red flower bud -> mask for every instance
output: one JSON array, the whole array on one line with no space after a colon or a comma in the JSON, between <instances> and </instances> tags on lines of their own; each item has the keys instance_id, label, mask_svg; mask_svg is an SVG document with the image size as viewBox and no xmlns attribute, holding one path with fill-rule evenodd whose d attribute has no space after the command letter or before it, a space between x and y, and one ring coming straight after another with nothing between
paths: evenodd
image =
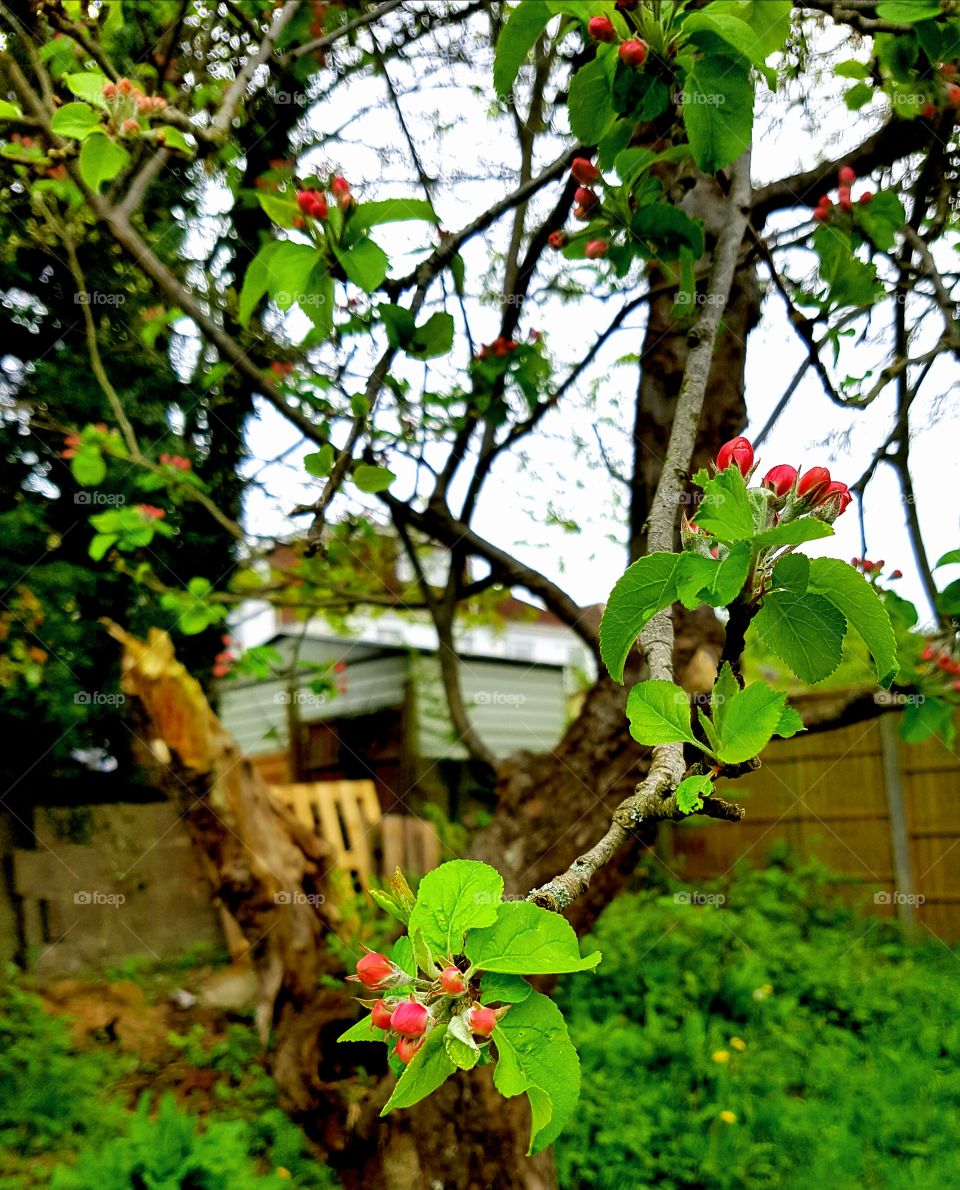
<instances>
[{"instance_id":1,"label":"red flower bud","mask_svg":"<svg viewBox=\"0 0 960 1190\"><path fill-rule=\"evenodd\" d=\"M823 519L828 519L832 520L843 513L852 501L852 497L846 484L835 481L828 484L816 502L819 516ZM875 568L880 569L882 564Z\"/></svg>"},{"instance_id":2,"label":"red flower bud","mask_svg":"<svg viewBox=\"0 0 960 1190\"><path fill-rule=\"evenodd\" d=\"M889 576L890 580L895 580L899 579L903 577L903 572L899 569L894 569Z\"/></svg>"},{"instance_id":3,"label":"red flower bud","mask_svg":"<svg viewBox=\"0 0 960 1190\"><path fill-rule=\"evenodd\" d=\"M385 956L373 951L367 953L358 961L356 969L356 978L367 987L376 988L383 986L392 981L397 969L395 965Z\"/></svg>"},{"instance_id":4,"label":"red flower bud","mask_svg":"<svg viewBox=\"0 0 960 1190\"><path fill-rule=\"evenodd\" d=\"M584 209L589 211L599 203L599 197L593 190L586 187L581 187L576 190L574 197L577 204Z\"/></svg>"},{"instance_id":5,"label":"red flower bud","mask_svg":"<svg viewBox=\"0 0 960 1190\"><path fill-rule=\"evenodd\" d=\"M829 471L823 467L814 467L805 472L797 484L796 493L797 497L804 499L812 505L822 494L831 481Z\"/></svg>"},{"instance_id":6,"label":"red flower bud","mask_svg":"<svg viewBox=\"0 0 960 1190\"><path fill-rule=\"evenodd\" d=\"M718 471L723 472L729 465L735 465L745 478L753 466L754 460L754 453L752 445L744 436L738 436L723 445L717 455L716 464Z\"/></svg>"},{"instance_id":7,"label":"red flower bud","mask_svg":"<svg viewBox=\"0 0 960 1190\"><path fill-rule=\"evenodd\" d=\"M600 258L608 252L609 244L603 240L592 240L587 243L585 249L585 257L592 260Z\"/></svg>"},{"instance_id":8,"label":"red flower bud","mask_svg":"<svg viewBox=\"0 0 960 1190\"><path fill-rule=\"evenodd\" d=\"M947 101L950 106L955 108L960 107L960 86L952 83L947 89Z\"/></svg>"},{"instance_id":9,"label":"red flower bud","mask_svg":"<svg viewBox=\"0 0 960 1190\"><path fill-rule=\"evenodd\" d=\"M450 966L445 968L441 971L439 979L444 992L450 995L459 995L464 992L466 985L462 974L458 968L454 966Z\"/></svg>"},{"instance_id":10,"label":"red flower bud","mask_svg":"<svg viewBox=\"0 0 960 1190\"><path fill-rule=\"evenodd\" d=\"M114 98L117 93L117 88L115 84L110 82L104 84L102 91L104 97L110 99Z\"/></svg>"},{"instance_id":11,"label":"red flower bud","mask_svg":"<svg viewBox=\"0 0 960 1190\"><path fill-rule=\"evenodd\" d=\"M140 131L140 124L136 119L131 117L124 120L121 125L121 129L124 134L131 135Z\"/></svg>"},{"instance_id":12,"label":"red flower bud","mask_svg":"<svg viewBox=\"0 0 960 1190\"><path fill-rule=\"evenodd\" d=\"M371 1022L374 1027L384 1030L389 1030L391 1026L392 1008L382 999L377 1001L373 1008L371 1015Z\"/></svg>"},{"instance_id":13,"label":"red flower bud","mask_svg":"<svg viewBox=\"0 0 960 1190\"><path fill-rule=\"evenodd\" d=\"M335 176L330 185L330 189L338 199L350 194L350 188L349 184L345 178L341 176Z\"/></svg>"},{"instance_id":14,"label":"red flower bud","mask_svg":"<svg viewBox=\"0 0 960 1190\"><path fill-rule=\"evenodd\" d=\"M945 77L953 77L957 74L958 68L957 63L945 63L941 65L940 70L941 74Z\"/></svg>"},{"instance_id":15,"label":"red flower bud","mask_svg":"<svg viewBox=\"0 0 960 1190\"><path fill-rule=\"evenodd\" d=\"M869 205L873 199L873 193L868 190L863 192L859 199L860 204L865 205Z\"/></svg>"},{"instance_id":16,"label":"red flower bud","mask_svg":"<svg viewBox=\"0 0 960 1190\"><path fill-rule=\"evenodd\" d=\"M573 177L580 185L587 186L596 183L600 178L600 172L594 164L586 158L578 157L573 160L571 167L571 173Z\"/></svg>"},{"instance_id":17,"label":"red flower bud","mask_svg":"<svg viewBox=\"0 0 960 1190\"><path fill-rule=\"evenodd\" d=\"M770 489L777 497L784 497L789 494L796 482L798 475L798 470L789 465L782 464L771 468L762 481L762 486Z\"/></svg>"},{"instance_id":18,"label":"red flower bud","mask_svg":"<svg viewBox=\"0 0 960 1190\"><path fill-rule=\"evenodd\" d=\"M413 1039L405 1037L401 1037L396 1044L395 1051L398 1057L405 1065L408 1064L419 1050L423 1043L422 1039Z\"/></svg>"},{"instance_id":19,"label":"red flower bud","mask_svg":"<svg viewBox=\"0 0 960 1190\"><path fill-rule=\"evenodd\" d=\"M647 55L647 45L640 39L631 39L621 43L619 50L619 59L629 67L640 67L644 62Z\"/></svg>"},{"instance_id":20,"label":"red flower bud","mask_svg":"<svg viewBox=\"0 0 960 1190\"><path fill-rule=\"evenodd\" d=\"M116 85L116 89L120 94L129 95L134 90L134 86L130 80L126 78L120 78Z\"/></svg>"},{"instance_id":21,"label":"red flower bud","mask_svg":"<svg viewBox=\"0 0 960 1190\"><path fill-rule=\"evenodd\" d=\"M399 1003L391 1015L390 1022L392 1029L398 1033L410 1037L420 1037L426 1032L429 1014L425 1006L414 1000L410 1000Z\"/></svg>"},{"instance_id":22,"label":"red flower bud","mask_svg":"<svg viewBox=\"0 0 960 1190\"><path fill-rule=\"evenodd\" d=\"M143 504L138 504L137 508L143 518L149 520L161 520L165 518L166 514L163 509L151 505Z\"/></svg>"},{"instance_id":23,"label":"red flower bud","mask_svg":"<svg viewBox=\"0 0 960 1190\"><path fill-rule=\"evenodd\" d=\"M921 117L928 120L932 119L936 116L937 110L936 106L931 103L927 103L921 111Z\"/></svg>"},{"instance_id":24,"label":"red flower bud","mask_svg":"<svg viewBox=\"0 0 960 1190\"><path fill-rule=\"evenodd\" d=\"M814 220L820 223L828 222L830 217L830 208L826 207L817 207L814 211L813 216Z\"/></svg>"},{"instance_id":25,"label":"red flower bud","mask_svg":"<svg viewBox=\"0 0 960 1190\"><path fill-rule=\"evenodd\" d=\"M614 42L617 38L616 32L612 23L607 17L600 16L591 18L588 22L588 35L594 40L602 42Z\"/></svg>"},{"instance_id":26,"label":"red flower bud","mask_svg":"<svg viewBox=\"0 0 960 1190\"><path fill-rule=\"evenodd\" d=\"M466 1022L471 1032L484 1037L490 1036L497 1022L497 1014L493 1009L475 1004L466 1014Z\"/></svg>"},{"instance_id":27,"label":"red flower bud","mask_svg":"<svg viewBox=\"0 0 960 1190\"><path fill-rule=\"evenodd\" d=\"M842 210L847 211L852 210L851 192L849 187L842 186L838 188L838 204Z\"/></svg>"},{"instance_id":28,"label":"red flower bud","mask_svg":"<svg viewBox=\"0 0 960 1190\"><path fill-rule=\"evenodd\" d=\"M841 167L838 173L838 178L840 186L848 187L852 186L855 181L857 176L852 167L846 165Z\"/></svg>"},{"instance_id":29,"label":"red flower bud","mask_svg":"<svg viewBox=\"0 0 960 1190\"><path fill-rule=\"evenodd\" d=\"M548 237L548 244L552 249L559 250L565 246L567 241L566 234L562 231L553 231Z\"/></svg>"},{"instance_id":30,"label":"red flower bud","mask_svg":"<svg viewBox=\"0 0 960 1190\"><path fill-rule=\"evenodd\" d=\"M932 660L936 657L936 650L931 645L927 644L924 647L921 653L921 659L928 662Z\"/></svg>"}]
</instances>

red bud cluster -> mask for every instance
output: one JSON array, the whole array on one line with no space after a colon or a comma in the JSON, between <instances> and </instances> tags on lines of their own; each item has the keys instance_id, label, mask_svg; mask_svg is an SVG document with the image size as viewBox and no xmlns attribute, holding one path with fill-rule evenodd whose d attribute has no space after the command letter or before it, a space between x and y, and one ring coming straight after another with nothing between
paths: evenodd
<instances>
[{"instance_id":1,"label":"red bud cluster","mask_svg":"<svg viewBox=\"0 0 960 1190\"><path fill-rule=\"evenodd\" d=\"M477 355L477 359L482 361L488 359L491 355L498 358L503 358L518 348L518 343L514 340L500 336L491 343L482 345Z\"/></svg>"},{"instance_id":2,"label":"red bud cluster","mask_svg":"<svg viewBox=\"0 0 960 1190\"><path fill-rule=\"evenodd\" d=\"M776 500L775 509L788 504L802 512L815 509L817 517L832 523L851 503L852 497L846 484L832 480L829 471L823 467L812 467L800 475L797 469L787 464L778 464L769 470L761 481L761 487L768 490ZM747 438L739 436L722 445L715 462L718 473L735 466L747 480L754 470L754 449Z\"/></svg>"},{"instance_id":3,"label":"red bud cluster","mask_svg":"<svg viewBox=\"0 0 960 1190\"><path fill-rule=\"evenodd\" d=\"M161 508L146 504L138 504L136 507L141 516L145 520L163 520L167 513Z\"/></svg>"},{"instance_id":4,"label":"red bud cluster","mask_svg":"<svg viewBox=\"0 0 960 1190\"><path fill-rule=\"evenodd\" d=\"M322 192L311 190L297 191L296 199L297 205L301 212L309 217L323 220L327 218L328 212L328 203Z\"/></svg>"},{"instance_id":5,"label":"red bud cluster","mask_svg":"<svg viewBox=\"0 0 960 1190\"><path fill-rule=\"evenodd\" d=\"M162 465L169 466L184 472L188 472L193 468L190 460L179 455L161 454L159 460Z\"/></svg>"}]
</instances>

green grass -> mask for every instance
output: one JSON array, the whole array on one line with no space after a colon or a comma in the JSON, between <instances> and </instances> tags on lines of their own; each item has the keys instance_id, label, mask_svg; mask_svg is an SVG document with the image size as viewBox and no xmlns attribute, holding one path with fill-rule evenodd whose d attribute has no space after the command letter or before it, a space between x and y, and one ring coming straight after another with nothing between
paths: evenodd
<instances>
[{"instance_id":1,"label":"green grass","mask_svg":"<svg viewBox=\"0 0 960 1190\"><path fill-rule=\"evenodd\" d=\"M718 891L728 898L722 907L678 904L672 893L652 892L622 896L602 915L585 949L601 948L605 957L594 977L567 978L558 994L583 1061L582 1105L556 1146L562 1190L640 1190L651 1185L669 1190L827 1187L831 1190L936 1190L960 1184L960 1032L955 1007L960 997L960 965L954 952L928 936L925 944L908 945L894 924L867 918L837 904L824 871L775 866L742 876Z\"/></svg>"}]
</instances>

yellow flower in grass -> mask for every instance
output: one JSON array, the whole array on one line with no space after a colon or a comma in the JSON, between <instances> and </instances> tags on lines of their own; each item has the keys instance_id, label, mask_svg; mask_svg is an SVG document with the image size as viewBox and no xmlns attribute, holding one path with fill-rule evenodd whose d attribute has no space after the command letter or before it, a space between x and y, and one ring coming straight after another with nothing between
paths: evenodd
<instances>
[{"instance_id":1,"label":"yellow flower in grass","mask_svg":"<svg viewBox=\"0 0 960 1190\"><path fill-rule=\"evenodd\" d=\"M730 1039L729 1043L732 1048L739 1052L744 1052L747 1047L745 1042L742 1038L734 1036Z\"/></svg>"},{"instance_id":2,"label":"yellow flower in grass","mask_svg":"<svg viewBox=\"0 0 960 1190\"><path fill-rule=\"evenodd\" d=\"M729 1051L725 1049L716 1050L712 1055L712 1060L716 1063L723 1064L729 1061L730 1057Z\"/></svg>"},{"instance_id":3,"label":"yellow flower in grass","mask_svg":"<svg viewBox=\"0 0 960 1190\"><path fill-rule=\"evenodd\" d=\"M737 1122L737 1117L735 1113L729 1110L725 1110L720 1113L720 1120L729 1125Z\"/></svg>"}]
</instances>

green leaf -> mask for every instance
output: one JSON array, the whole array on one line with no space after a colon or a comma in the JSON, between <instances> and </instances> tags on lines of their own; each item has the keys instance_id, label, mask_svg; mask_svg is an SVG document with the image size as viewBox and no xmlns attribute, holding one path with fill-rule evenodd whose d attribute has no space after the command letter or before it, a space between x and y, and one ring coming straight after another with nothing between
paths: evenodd
<instances>
[{"instance_id":1,"label":"green leaf","mask_svg":"<svg viewBox=\"0 0 960 1190\"><path fill-rule=\"evenodd\" d=\"M680 555L659 551L641 558L630 566L616 583L609 597L600 625L600 649L602 659L614 681L622 682L624 667L631 648L645 625L657 612L671 605L677 598L676 578Z\"/></svg>"},{"instance_id":2,"label":"green leaf","mask_svg":"<svg viewBox=\"0 0 960 1190\"><path fill-rule=\"evenodd\" d=\"M820 261L819 274L828 290L828 304L835 306L846 306L859 307L873 304L885 292L877 277L875 267L859 259L855 253L855 246L849 234L840 228L829 226L819 226L813 236L813 247Z\"/></svg>"},{"instance_id":3,"label":"green leaf","mask_svg":"<svg viewBox=\"0 0 960 1190\"><path fill-rule=\"evenodd\" d=\"M437 954L448 957L461 953L465 931L478 927L492 926L497 921L497 909L502 900L503 881L498 872L487 864L471 860L451 860L423 876L418 890L416 903L410 916L409 930L422 929L427 942Z\"/></svg>"},{"instance_id":4,"label":"green leaf","mask_svg":"<svg viewBox=\"0 0 960 1190\"><path fill-rule=\"evenodd\" d=\"M548 974L580 971L595 968L601 958L600 951L581 958L576 934L565 918L531 903L512 901L498 906L495 924L481 928L471 928L467 936L464 952L474 966L484 971L514 974Z\"/></svg>"},{"instance_id":5,"label":"green leaf","mask_svg":"<svg viewBox=\"0 0 960 1190\"><path fill-rule=\"evenodd\" d=\"M300 308L312 322L318 336L322 339L328 338L333 330L334 320L334 282L329 273L326 262L321 260L310 273L298 303Z\"/></svg>"},{"instance_id":6,"label":"green leaf","mask_svg":"<svg viewBox=\"0 0 960 1190\"><path fill-rule=\"evenodd\" d=\"M800 519L783 523L757 533L752 538L754 545L760 548L776 546L801 544L807 541L822 539L834 535L834 527L815 517L805 517Z\"/></svg>"},{"instance_id":7,"label":"green leaf","mask_svg":"<svg viewBox=\"0 0 960 1190\"><path fill-rule=\"evenodd\" d=\"M754 534L754 519L744 479L736 466L729 466L715 477L703 483L703 498L697 510L696 524L726 542L733 542L750 539Z\"/></svg>"},{"instance_id":8,"label":"green leaf","mask_svg":"<svg viewBox=\"0 0 960 1190\"><path fill-rule=\"evenodd\" d=\"M446 1030L441 1027L435 1027L428 1033L424 1042L405 1069L385 1106L380 1113L381 1117L396 1109L412 1106L434 1091L457 1069L449 1056L444 1043Z\"/></svg>"},{"instance_id":9,"label":"green leaf","mask_svg":"<svg viewBox=\"0 0 960 1190\"><path fill-rule=\"evenodd\" d=\"M189 155L193 154L193 149L182 131L175 126L163 125L156 129L157 135L165 148L177 151Z\"/></svg>"},{"instance_id":10,"label":"green leaf","mask_svg":"<svg viewBox=\"0 0 960 1190\"><path fill-rule=\"evenodd\" d=\"M954 549L943 554L933 568L936 569L946 565L955 564L960 564L960 549Z\"/></svg>"},{"instance_id":11,"label":"green leaf","mask_svg":"<svg viewBox=\"0 0 960 1190\"><path fill-rule=\"evenodd\" d=\"M758 681L718 703L713 712L713 720L720 738L719 757L726 764L742 763L758 755L769 742L780 724L786 700L786 694Z\"/></svg>"},{"instance_id":12,"label":"green leaf","mask_svg":"<svg viewBox=\"0 0 960 1190\"><path fill-rule=\"evenodd\" d=\"M848 564L836 559L816 558L811 561L810 589L818 591L838 608L861 637L874 659L879 685L888 689L899 669L895 635L887 612L874 588L861 573Z\"/></svg>"},{"instance_id":13,"label":"green leaf","mask_svg":"<svg viewBox=\"0 0 960 1190\"><path fill-rule=\"evenodd\" d=\"M730 15L738 18L749 26L754 38L757 54L762 55L759 61L765 61L771 55L782 50L789 34L792 6L791 0L714 0L709 12L718 17Z\"/></svg>"},{"instance_id":14,"label":"green leaf","mask_svg":"<svg viewBox=\"0 0 960 1190\"><path fill-rule=\"evenodd\" d=\"M337 256L348 277L353 283L366 292L374 292L383 281L389 268L389 258L382 248L371 239L362 237L346 252L337 251Z\"/></svg>"},{"instance_id":15,"label":"green leaf","mask_svg":"<svg viewBox=\"0 0 960 1190\"><path fill-rule=\"evenodd\" d=\"M285 311L300 301L307 290L309 277L321 258L315 246L289 241L281 241L269 260L268 269L268 292L278 308Z\"/></svg>"},{"instance_id":16,"label":"green leaf","mask_svg":"<svg viewBox=\"0 0 960 1190\"><path fill-rule=\"evenodd\" d=\"M890 22L894 24L914 24L927 20L932 20L941 16L943 10L937 0L884 0L876 7L876 15L881 20Z\"/></svg>"},{"instance_id":17,"label":"green leaf","mask_svg":"<svg viewBox=\"0 0 960 1190\"><path fill-rule=\"evenodd\" d=\"M401 197L362 203L354 209L349 218L349 227L352 232L358 230L367 230L375 226L396 222L416 220L437 223L438 218L430 203L422 199Z\"/></svg>"},{"instance_id":18,"label":"green leaf","mask_svg":"<svg viewBox=\"0 0 960 1190\"><path fill-rule=\"evenodd\" d=\"M104 110L108 110L109 105L103 93L103 86L110 81L102 72L95 72L71 73L64 76L63 80L71 92L80 99Z\"/></svg>"},{"instance_id":19,"label":"green leaf","mask_svg":"<svg viewBox=\"0 0 960 1190\"><path fill-rule=\"evenodd\" d=\"M387 334L389 344L396 349L403 349L414 334L415 326L415 319L408 309L389 303L383 303L378 308L378 312Z\"/></svg>"},{"instance_id":20,"label":"green leaf","mask_svg":"<svg viewBox=\"0 0 960 1190\"><path fill-rule=\"evenodd\" d=\"M501 30L496 49L493 74L494 85L498 95L505 97L509 95L521 66L525 63L538 38L554 15L545 0L524 0L511 10Z\"/></svg>"},{"instance_id":21,"label":"green leaf","mask_svg":"<svg viewBox=\"0 0 960 1190\"><path fill-rule=\"evenodd\" d=\"M392 916L402 924L407 925L409 918L409 913L394 897L380 889L370 888L368 892L371 898L377 906Z\"/></svg>"},{"instance_id":22,"label":"green leaf","mask_svg":"<svg viewBox=\"0 0 960 1190\"><path fill-rule=\"evenodd\" d=\"M526 1091L531 1105L531 1137L528 1156L540 1152L555 1140L574 1111L580 1092L580 1063L560 1010L550 999L539 993L534 993L522 1003L514 1005L496 1025L492 1036L497 1048L498 1060L494 1075L494 1085L506 1099Z\"/></svg>"},{"instance_id":23,"label":"green leaf","mask_svg":"<svg viewBox=\"0 0 960 1190\"><path fill-rule=\"evenodd\" d=\"M335 453L332 444L326 443L321 447L320 451L309 454L304 458L304 465L307 473L317 478L326 478L330 473L334 465Z\"/></svg>"},{"instance_id":24,"label":"green leaf","mask_svg":"<svg viewBox=\"0 0 960 1190\"><path fill-rule=\"evenodd\" d=\"M439 969L434 961L423 930L420 926L415 925L410 928L409 934L412 944L414 959L417 969L423 972L430 978L436 978L439 974Z\"/></svg>"},{"instance_id":25,"label":"green leaf","mask_svg":"<svg viewBox=\"0 0 960 1190\"><path fill-rule=\"evenodd\" d=\"M82 140L101 127L99 114L85 102L68 103L57 109L51 120L51 129L59 135Z\"/></svg>"},{"instance_id":26,"label":"green leaf","mask_svg":"<svg viewBox=\"0 0 960 1190\"><path fill-rule=\"evenodd\" d=\"M406 353L413 358L422 359L433 358L447 353L452 349L454 333L454 321L451 315L445 312L436 312L422 325L415 329L412 336L405 346Z\"/></svg>"},{"instance_id":27,"label":"green leaf","mask_svg":"<svg viewBox=\"0 0 960 1190\"><path fill-rule=\"evenodd\" d=\"M0 120L8 120L21 118L23 114L21 108L16 104L4 99L0 99Z\"/></svg>"},{"instance_id":28,"label":"green leaf","mask_svg":"<svg viewBox=\"0 0 960 1190\"><path fill-rule=\"evenodd\" d=\"M693 610L702 602L715 607L725 606L733 602L744 586L749 575L752 553L750 542L744 540L733 547L726 558L721 561L691 553L683 553L677 571L677 590L680 600L688 609Z\"/></svg>"},{"instance_id":29,"label":"green leaf","mask_svg":"<svg viewBox=\"0 0 960 1190\"><path fill-rule=\"evenodd\" d=\"M906 225L906 214L901 200L892 190L878 191L868 205L857 203L854 209L856 222L880 251L890 251L896 245L896 233Z\"/></svg>"},{"instance_id":30,"label":"green leaf","mask_svg":"<svg viewBox=\"0 0 960 1190\"><path fill-rule=\"evenodd\" d=\"M88 548L88 553L92 560L97 561L101 560L118 540L118 536L114 534L96 533L92 539Z\"/></svg>"},{"instance_id":31,"label":"green leaf","mask_svg":"<svg viewBox=\"0 0 960 1190\"><path fill-rule=\"evenodd\" d=\"M349 1028L337 1038L337 1042L368 1042L383 1041L387 1038L385 1031L372 1025L372 1014L367 1014Z\"/></svg>"},{"instance_id":32,"label":"green leaf","mask_svg":"<svg viewBox=\"0 0 960 1190\"><path fill-rule=\"evenodd\" d=\"M750 145L753 126L754 87L748 70L739 62L719 56L708 55L699 59L685 80L683 92L683 118L695 163L705 172L714 173L735 162Z\"/></svg>"},{"instance_id":33,"label":"green leaf","mask_svg":"<svg viewBox=\"0 0 960 1190\"><path fill-rule=\"evenodd\" d=\"M247 267L238 301L238 320L242 327L246 327L254 310L268 290L271 276L270 263L280 246L280 241L272 240L262 246Z\"/></svg>"},{"instance_id":34,"label":"green leaf","mask_svg":"<svg viewBox=\"0 0 960 1190\"><path fill-rule=\"evenodd\" d=\"M758 67L763 66L771 51L766 51L755 33L745 21L729 12L717 11L712 4L707 10L691 13L684 22L683 29L697 45L701 40L695 36L700 32L712 35L702 48L709 54L713 49L713 37L719 38L740 55Z\"/></svg>"},{"instance_id":35,"label":"green leaf","mask_svg":"<svg viewBox=\"0 0 960 1190\"><path fill-rule=\"evenodd\" d=\"M653 203L639 208L631 219L630 229L633 236L650 244L658 259L669 260L677 259L682 249L688 248L695 259L699 259L704 250L704 237L702 223L694 220L675 207L665 203Z\"/></svg>"},{"instance_id":36,"label":"green leaf","mask_svg":"<svg viewBox=\"0 0 960 1190\"><path fill-rule=\"evenodd\" d=\"M99 449L91 444L80 444L70 462L71 471L77 483L83 486L95 486L103 481L107 473L107 466Z\"/></svg>"},{"instance_id":37,"label":"green leaf","mask_svg":"<svg viewBox=\"0 0 960 1190\"><path fill-rule=\"evenodd\" d=\"M464 1070L472 1069L480 1059L480 1051L476 1044L471 1045L466 1042L454 1032L454 1022L462 1018L454 1017L450 1023L444 1037L444 1046L447 1055L457 1068Z\"/></svg>"},{"instance_id":38,"label":"green leaf","mask_svg":"<svg viewBox=\"0 0 960 1190\"><path fill-rule=\"evenodd\" d=\"M586 145L596 145L616 118L612 98L611 69L605 56L599 55L576 72L570 84L567 106L572 134Z\"/></svg>"},{"instance_id":39,"label":"green leaf","mask_svg":"<svg viewBox=\"0 0 960 1190\"><path fill-rule=\"evenodd\" d=\"M801 594L806 591L809 583L810 569L810 560L803 554L793 554L782 557L773 567L772 576L775 584L797 594Z\"/></svg>"},{"instance_id":40,"label":"green leaf","mask_svg":"<svg viewBox=\"0 0 960 1190\"><path fill-rule=\"evenodd\" d=\"M690 706L686 693L672 682L660 679L653 679L636 684L628 696L626 711L630 724L630 733L637 742L647 745L686 742L703 747L693 734L690 719Z\"/></svg>"},{"instance_id":41,"label":"green leaf","mask_svg":"<svg viewBox=\"0 0 960 1190\"><path fill-rule=\"evenodd\" d=\"M788 738L806 729L802 718L795 708L785 705L781 713L780 719L776 728L774 734L782 738Z\"/></svg>"},{"instance_id":42,"label":"green leaf","mask_svg":"<svg viewBox=\"0 0 960 1190\"><path fill-rule=\"evenodd\" d=\"M678 809L684 814L689 814L703 808L703 796L709 796L713 791L713 782L708 774L702 775L692 775L683 779L677 787L676 796Z\"/></svg>"},{"instance_id":43,"label":"green leaf","mask_svg":"<svg viewBox=\"0 0 960 1190\"><path fill-rule=\"evenodd\" d=\"M833 72L839 77L858 80L865 80L871 77L870 64L854 59L848 59L836 65Z\"/></svg>"},{"instance_id":44,"label":"green leaf","mask_svg":"<svg viewBox=\"0 0 960 1190\"><path fill-rule=\"evenodd\" d=\"M952 748L955 732L954 705L941 699L927 697L920 701L907 702L900 727L900 735L907 743L919 743L931 737L936 737L946 744L947 748Z\"/></svg>"},{"instance_id":45,"label":"green leaf","mask_svg":"<svg viewBox=\"0 0 960 1190\"><path fill-rule=\"evenodd\" d=\"M955 616L960 614L960 578L947 585L936 597L936 608L942 614L948 616Z\"/></svg>"},{"instance_id":46,"label":"green leaf","mask_svg":"<svg viewBox=\"0 0 960 1190\"><path fill-rule=\"evenodd\" d=\"M529 983L521 976L494 972L485 972L482 977L480 1002L485 1005L500 1003L520 1003L530 995L532 989Z\"/></svg>"},{"instance_id":47,"label":"green leaf","mask_svg":"<svg viewBox=\"0 0 960 1190\"><path fill-rule=\"evenodd\" d=\"M786 590L770 592L764 598L762 607L753 622L753 626L765 645L778 657L804 682L813 683L821 681L835 671L842 659L842 645L847 623L843 615L831 601L811 591L802 593Z\"/></svg>"},{"instance_id":48,"label":"green leaf","mask_svg":"<svg viewBox=\"0 0 960 1190\"><path fill-rule=\"evenodd\" d=\"M394 473L387 468L361 463L355 469L353 473L353 481L359 490L368 494L375 494L388 489L396 477Z\"/></svg>"},{"instance_id":49,"label":"green leaf","mask_svg":"<svg viewBox=\"0 0 960 1190\"><path fill-rule=\"evenodd\" d=\"M84 141L78 160L79 170L84 181L94 192L98 192L101 184L115 178L130 160L129 153L121 146L105 135L98 133L89 137Z\"/></svg>"},{"instance_id":50,"label":"green leaf","mask_svg":"<svg viewBox=\"0 0 960 1190\"><path fill-rule=\"evenodd\" d=\"M300 213L296 203L295 192L291 187L278 192L258 190L256 196L261 208L273 222L286 229L292 228Z\"/></svg>"}]
</instances>

